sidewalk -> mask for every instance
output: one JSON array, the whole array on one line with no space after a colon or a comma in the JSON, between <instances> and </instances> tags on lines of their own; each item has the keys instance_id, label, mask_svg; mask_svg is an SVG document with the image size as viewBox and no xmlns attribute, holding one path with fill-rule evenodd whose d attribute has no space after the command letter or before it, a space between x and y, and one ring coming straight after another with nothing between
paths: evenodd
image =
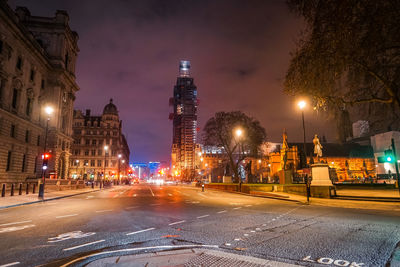
<instances>
[{"instance_id":1,"label":"sidewalk","mask_svg":"<svg viewBox=\"0 0 400 267\"><path fill-rule=\"evenodd\" d=\"M367 201L362 199L358 200L335 199L335 198L330 199L324 198L318 198L310 197L310 205L315 205L335 207L348 208L360 209L373 210L379 210L400 211L400 202L391 202L371 201ZM268 192L267 196L257 195L251 195L257 197L263 197L297 202L305 204L308 202L306 196L297 195L284 192ZM250 195L249 193L244 195ZM370 191L369 189L365 191Z\"/></svg>"},{"instance_id":2,"label":"sidewalk","mask_svg":"<svg viewBox=\"0 0 400 267\"><path fill-rule=\"evenodd\" d=\"M94 189L88 187L83 189L69 190L57 191L45 192L44 196L45 196L43 200L38 198L38 191L34 194L30 193L27 196L24 191L22 195L18 195L10 196L0 197L0 209L23 205L31 204L43 201L47 201L81 194L98 191L99 189L95 187Z\"/></svg>"},{"instance_id":3,"label":"sidewalk","mask_svg":"<svg viewBox=\"0 0 400 267\"><path fill-rule=\"evenodd\" d=\"M156 267L167 266L171 267L208 266L212 267L229 266L241 267L247 266L260 267L264 266L277 267L291 267L302 266L277 261L267 260L246 256L214 250L193 248L191 249L185 248L187 249L165 251L131 255L115 256L99 259L91 262L84 266L93 267L107 266L132 267ZM101 255L125 253L129 251L129 249L118 251L111 251ZM136 249L131 249L132 252L141 250L141 247ZM100 255L102 253L96 253L92 256ZM190 245L185 247L190 247Z\"/></svg>"}]
</instances>

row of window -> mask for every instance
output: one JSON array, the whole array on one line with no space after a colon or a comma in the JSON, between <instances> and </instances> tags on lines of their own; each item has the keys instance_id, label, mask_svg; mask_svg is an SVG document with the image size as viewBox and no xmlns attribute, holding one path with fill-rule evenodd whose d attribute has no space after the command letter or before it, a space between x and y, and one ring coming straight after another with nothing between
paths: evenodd
<instances>
[{"instance_id":1,"label":"row of window","mask_svg":"<svg viewBox=\"0 0 400 267\"><path fill-rule=\"evenodd\" d=\"M12 162L19 159L15 158L14 154L12 151L8 151L6 166L6 169L5 169L7 172L15 170L12 167ZM26 172L27 170L27 155L23 153L21 161L20 168L19 170L22 172ZM33 169L33 173L36 173L36 170L38 157L36 157L34 163ZM14 165L15 167L15 164Z\"/></svg>"},{"instance_id":2,"label":"row of window","mask_svg":"<svg viewBox=\"0 0 400 267\"><path fill-rule=\"evenodd\" d=\"M99 149L96 151L96 149L91 149L93 150L84 150L84 154L85 156L89 156L89 151L91 156L96 156L96 152L98 156L102 156L104 151L103 149ZM74 155L81 155L81 150L79 149L75 149L74 151ZM111 150L111 156L116 156L117 152L115 150ZM106 154L109 155L109 152Z\"/></svg>"},{"instance_id":3,"label":"row of window","mask_svg":"<svg viewBox=\"0 0 400 267\"><path fill-rule=\"evenodd\" d=\"M85 139L85 143L83 143L83 139L76 140L75 138L74 143L75 144L81 144L97 146L97 145L102 146L104 144L104 140L90 139ZM117 139L115 138L111 139L106 139L105 142L106 145L117 144L118 144Z\"/></svg>"},{"instance_id":4,"label":"row of window","mask_svg":"<svg viewBox=\"0 0 400 267\"><path fill-rule=\"evenodd\" d=\"M112 135L114 136L118 136L118 131L109 131L91 130L87 130L83 132L83 131L79 129L75 129L74 132L75 135L80 135L84 134L89 135L104 135L104 133L108 136Z\"/></svg>"},{"instance_id":5,"label":"row of window","mask_svg":"<svg viewBox=\"0 0 400 267\"><path fill-rule=\"evenodd\" d=\"M84 123L80 122L75 122L74 125L75 126L77 127L82 126L97 127L105 127L109 128L111 127L111 123L107 123L105 124L101 122L95 121L85 121ZM118 125L117 123L113 123L113 127L118 127Z\"/></svg>"},{"instance_id":6,"label":"row of window","mask_svg":"<svg viewBox=\"0 0 400 267\"><path fill-rule=\"evenodd\" d=\"M83 162L74 160L72 160L70 166L78 168L79 167L102 167L103 161L103 160L97 160L91 159L93 160L84 160ZM105 167L112 167L117 165L115 164L117 164L115 160L109 161L110 160L105 160Z\"/></svg>"},{"instance_id":7,"label":"row of window","mask_svg":"<svg viewBox=\"0 0 400 267\"><path fill-rule=\"evenodd\" d=\"M17 126L15 124L11 124L10 129L10 137L15 138L17 138ZM31 131L26 129L24 139L26 143L30 143L31 141ZM37 135L36 144L38 146L40 146L41 135Z\"/></svg>"}]
</instances>

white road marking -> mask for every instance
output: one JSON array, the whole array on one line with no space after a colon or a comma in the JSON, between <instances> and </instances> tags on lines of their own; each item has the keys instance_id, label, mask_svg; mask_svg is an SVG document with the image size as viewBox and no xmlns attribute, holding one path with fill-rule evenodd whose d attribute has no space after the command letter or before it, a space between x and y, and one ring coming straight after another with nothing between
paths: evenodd
<instances>
[{"instance_id":1,"label":"white road marking","mask_svg":"<svg viewBox=\"0 0 400 267\"><path fill-rule=\"evenodd\" d=\"M31 222L32 222L32 220L28 220L26 221L12 222L10 223L0 224L0 226L7 226L11 225L20 224Z\"/></svg>"},{"instance_id":2,"label":"white road marking","mask_svg":"<svg viewBox=\"0 0 400 267\"><path fill-rule=\"evenodd\" d=\"M59 218L63 218L76 216L80 214L70 214L68 215L56 216L57 220Z\"/></svg>"},{"instance_id":3,"label":"white road marking","mask_svg":"<svg viewBox=\"0 0 400 267\"><path fill-rule=\"evenodd\" d=\"M95 211L96 213L109 212L113 210L110 209L108 210L101 210Z\"/></svg>"},{"instance_id":4,"label":"white road marking","mask_svg":"<svg viewBox=\"0 0 400 267\"><path fill-rule=\"evenodd\" d=\"M114 196L112 197L115 198L119 196L121 194L118 194Z\"/></svg>"},{"instance_id":5,"label":"white road marking","mask_svg":"<svg viewBox=\"0 0 400 267\"><path fill-rule=\"evenodd\" d=\"M0 233L11 232L21 230L28 228L34 227L36 226L32 224L30 225L17 226L2 228L0 228Z\"/></svg>"},{"instance_id":6,"label":"white road marking","mask_svg":"<svg viewBox=\"0 0 400 267\"><path fill-rule=\"evenodd\" d=\"M169 225L171 226L172 225L178 224L186 222L185 220L181 220L183 221L179 221L168 224Z\"/></svg>"},{"instance_id":7,"label":"white road marking","mask_svg":"<svg viewBox=\"0 0 400 267\"><path fill-rule=\"evenodd\" d=\"M89 199L95 197L93 196L87 196L86 199Z\"/></svg>"},{"instance_id":8,"label":"white road marking","mask_svg":"<svg viewBox=\"0 0 400 267\"><path fill-rule=\"evenodd\" d=\"M226 210L221 210L223 211L216 212L219 214L227 212Z\"/></svg>"},{"instance_id":9,"label":"white road marking","mask_svg":"<svg viewBox=\"0 0 400 267\"><path fill-rule=\"evenodd\" d=\"M140 230L135 232L128 233L125 235L131 235L140 233L153 230L156 228L147 228L149 229Z\"/></svg>"},{"instance_id":10,"label":"white road marking","mask_svg":"<svg viewBox=\"0 0 400 267\"><path fill-rule=\"evenodd\" d=\"M240 241L242 239L238 238L233 239L236 241Z\"/></svg>"},{"instance_id":11,"label":"white road marking","mask_svg":"<svg viewBox=\"0 0 400 267\"><path fill-rule=\"evenodd\" d=\"M246 235L246 237L250 235L248 234L244 234L245 237Z\"/></svg>"},{"instance_id":12,"label":"white road marking","mask_svg":"<svg viewBox=\"0 0 400 267\"><path fill-rule=\"evenodd\" d=\"M202 197L206 198L210 198L206 196L201 193L196 193Z\"/></svg>"},{"instance_id":13,"label":"white road marking","mask_svg":"<svg viewBox=\"0 0 400 267\"><path fill-rule=\"evenodd\" d=\"M137 197L137 194L134 194L133 197Z\"/></svg>"},{"instance_id":14,"label":"white road marking","mask_svg":"<svg viewBox=\"0 0 400 267\"><path fill-rule=\"evenodd\" d=\"M253 205L245 205L245 207L251 207Z\"/></svg>"},{"instance_id":15,"label":"white road marking","mask_svg":"<svg viewBox=\"0 0 400 267\"><path fill-rule=\"evenodd\" d=\"M261 228L256 228L256 231L261 231Z\"/></svg>"},{"instance_id":16,"label":"white road marking","mask_svg":"<svg viewBox=\"0 0 400 267\"><path fill-rule=\"evenodd\" d=\"M150 204L150 206L157 206L162 205L158 203L154 203L156 204Z\"/></svg>"},{"instance_id":17,"label":"white road marking","mask_svg":"<svg viewBox=\"0 0 400 267\"><path fill-rule=\"evenodd\" d=\"M210 215L204 215L202 216L198 216L197 219L208 217Z\"/></svg>"},{"instance_id":18,"label":"white road marking","mask_svg":"<svg viewBox=\"0 0 400 267\"><path fill-rule=\"evenodd\" d=\"M13 263L3 264L5 265L0 265L0 267L5 267L12 266L20 264L20 262L11 262Z\"/></svg>"},{"instance_id":19,"label":"white road marking","mask_svg":"<svg viewBox=\"0 0 400 267\"><path fill-rule=\"evenodd\" d=\"M149 189L153 197L155 196L151 188L151 187L148 186Z\"/></svg>"},{"instance_id":20,"label":"white road marking","mask_svg":"<svg viewBox=\"0 0 400 267\"><path fill-rule=\"evenodd\" d=\"M173 201L171 202L167 202L172 204L173 203L177 203L177 201Z\"/></svg>"},{"instance_id":21,"label":"white road marking","mask_svg":"<svg viewBox=\"0 0 400 267\"><path fill-rule=\"evenodd\" d=\"M197 201L194 201L190 203L194 204L199 204L201 202Z\"/></svg>"},{"instance_id":22,"label":"white road marking","mask_svg":"<svg viewBox=\"0 0 400 267\"><path fill-rule=\"evenodd\" d=\"M190 248L194 248L198 247L207 248L217 248L220 246L216 245L165 245L163 246L144 247L138 248L132 248L117 250L100 252L80 257L73 260L65 264L60 266L60 267L64 267L71 266L72 264L88 258L104 255L110 254L118 252L127 252L138 251L154 249L169 249Z\"/></svg>"},{"instance_id":23,"label":"white road marking","mask_svg":"<svg viewBox=\"0 0 400 267\"><path fill-rule=\"evenodd\" d=\"M106 240L97 240L99 241L95 241L93 242L87 243L80 245L68 248L63 249L63 251L67 251L72 250L86 246L87 246L103 242Z\"/></svg>"},{"instance_id":24,"label":"white road marking","mask_svg":"<svg viewBox=\"0 0 400 267\"><path fill-rule=\"evenodd\" d=\"M50 243L54 243L70 239L77 239L86 237L91 236L95 234L95 232L91 232L85 233L81 231L74 231L66 233L62 234L57 235L59 236L48 238L48 242Z\"/></svg>"},{"instance_id":25,"label":"white road marking","mask_svg":"<svg viewBox=\"0 0 400 267\"><path fill-rule=\"evenodd\" d=\"M241 209L243 207L235 207L237 208L232 208L235 210Z\"/></svg>"},{"instance_id":26,"label":"white road marking","mask_svg":"<svg viewBox=\"0 0 400 267\"><path fill-rule=\"evenodd\" d=\"M137 206L128 206L130 207L126 207L126 209L131 209L139 207Z\"/></svg>"},{"instance_id":27,"label":"white road marking","mask_svg":"<svg viewBox=\"0 0 400 267\"><path fill-rule=\"evenodd\" d=\"M311 258L311 256L308 256L302 259L303 261L312 262L317 262L321 264L330 265L333 263L334 265L339 266L345 266L354 267L365 266L365 264L363 263L352 262L350 261L339 259L340 260L335 260L331 258L325 257L318 258L314 259Z\"/></svg>"},{"instance_id":28,"label":"white road marking","mask_svg":"<svg viewBox=\"0 0 400 267\"><path fill-rule=\"evenodd\" d=\"M168 196L174 196L172 194L168 193Z\"/></svg>"},{"instance_id":29,"label":"white road marking","mask_svg":"<svg viewBox=\"0 0 400 267\"><path fill-rule=\"evenodd\" d=\"M252 230L249 232L254 233L257 231Z\"/></svg>"},{"instance_id":30,"label":"white road marking","mask_svg":"<svg viewBox=\"0 0 400 267\"><path fill-rule=\"evenodd\" d=\"M225 243L226 246L231 246L231 243Z\"/></svg>"}]
</instances>

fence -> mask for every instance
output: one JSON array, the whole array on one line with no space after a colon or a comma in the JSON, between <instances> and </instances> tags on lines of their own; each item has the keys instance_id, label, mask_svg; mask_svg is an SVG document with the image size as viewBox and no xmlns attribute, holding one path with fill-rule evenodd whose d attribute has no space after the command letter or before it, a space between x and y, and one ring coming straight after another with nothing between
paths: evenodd
<instances>
[{"instance_id":1,"label":"fence","mask_svg":"<svg viewBox=\"0 0 400 267\"><path fill-rule=\"evenodd\" d=\"M1 183L1 197L10 196L20 195L24 194L27 195L31 193L34 194L38 191L38 182L17 182L13 183L7 182L9 183ZM85 181L81 180L66 180L46 179L45 183L46 185L45 189L52 191L56 191L68 189L74 189L81 188L85 187Z\"/></svg>"}]
</instances>

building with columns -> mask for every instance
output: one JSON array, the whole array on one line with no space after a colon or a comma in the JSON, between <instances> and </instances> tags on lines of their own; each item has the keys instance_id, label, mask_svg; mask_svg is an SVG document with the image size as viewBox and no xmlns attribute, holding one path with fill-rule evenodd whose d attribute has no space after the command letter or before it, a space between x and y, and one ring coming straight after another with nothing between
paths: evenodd
<instances>
[{"instance_id":1,"label":"building with columns","mask_svg":"<svg viewBox=\"0 0 400 267\"><path fill-rule=\"evenodd\" d=\"M73 137L72 154L70 160L70 177L77 179L84 179L99 180L104 177L107 180L115 180L126 177L128 173L130 151L125 137L122 131L122 122L119 118L118 110L111 98L110 102L105 106L101 115L92 115L90 109L87 109L85 113L79 110L74 110L73 131Z\"/></svg>"},{"instance_id":2,"label":"building with columns","mask_svg":"<svg viewBox=\"0 0 400 267\"><path fill-rule=\"evenodd\" d=\"M58 10L53 17L32 16L29 10L24 7L17 7L15 11L10 8L5 0L0 0L0 182L16 182L33 181L41 176L42 155L45 147L50 156L46 177L63 179L67 178L69 157L72 140L72 126L73 106L75 95L79 88L75 80L75 64L79 50L77 44L78 34L69 28L69 15L64 11ZM45 106L51 106L54 112L48 117L44 112ZM46 123L48 119L48 134L46 139Z\"/></svg>"}]
</instances>

